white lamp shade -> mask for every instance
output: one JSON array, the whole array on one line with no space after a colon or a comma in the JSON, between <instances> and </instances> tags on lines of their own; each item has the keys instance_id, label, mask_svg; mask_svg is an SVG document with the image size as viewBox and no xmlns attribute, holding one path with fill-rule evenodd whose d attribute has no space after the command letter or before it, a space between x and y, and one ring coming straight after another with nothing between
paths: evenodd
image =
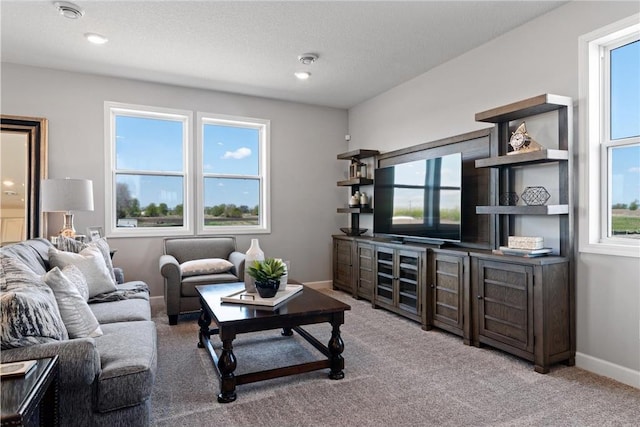
<instances>
[{"instance_id":1,"label":"white lamp shade","mask_svg":"<svg viewBox=\"0 0 640 427\"><path fill-rule=\"evenodd\" d=\"M94 211L93 190L92 180L83 179L74 179L66 178L64 179L49 179L41 181L41 203L43 212L52 212L61 211L65 212L76 211Z\"/></svg>"}]
</instances>

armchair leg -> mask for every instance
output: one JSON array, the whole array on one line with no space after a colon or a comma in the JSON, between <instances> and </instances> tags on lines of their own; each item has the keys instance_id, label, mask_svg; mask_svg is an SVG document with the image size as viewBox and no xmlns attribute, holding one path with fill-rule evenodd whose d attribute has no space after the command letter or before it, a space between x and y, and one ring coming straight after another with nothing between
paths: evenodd
<instances>
[{"instance_id":1,"label":"armchair leg","mask_svg":"<svg viewBox=\"0 0 640 427\"><path fill-rule=\"evenodd\" d=\"M171 325L177 325L178 321L178 315L168 315L169 323Z\"/></svg>"}]
</instances>

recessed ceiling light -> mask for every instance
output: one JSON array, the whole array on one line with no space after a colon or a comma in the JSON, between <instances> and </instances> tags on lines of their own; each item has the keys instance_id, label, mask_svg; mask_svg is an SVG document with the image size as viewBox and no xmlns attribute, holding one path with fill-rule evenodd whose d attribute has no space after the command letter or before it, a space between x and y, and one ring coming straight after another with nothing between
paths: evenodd
<instances>
[{"instance_id":1,"label":"recessed ceiling light","mask_svg":"<svg viewBox=\"0 0 640 427\"><path fill-rule=\"evenodd\" d=\"M55 2L54 4L61 15L67 18L72 19L77 19L81 18L84 14L83 9L76 5L72 3L68 2Z\"/></svg>"},{"instance_id":2,"label":"recessed ceiling light","mask_svg":"<svg viewBox=\"0 0 640 427\"><path fill-rule=\"evenodd\" d=\"M99 34L93 33L86 33L85 36L88 41L94 44L98 44L98 45L107 43L108 42L108 38Z\"/></svg>"},{"instance_id":3,"label":"recessed ceiling light","mask_svg":"<svg viewBox=\"0 0 640 427\"><path fill-rule=\"evenodd\" d=\"M308 80L311 75L312 74L306 71L300 71L294 73L295 77L299 79L300 80Z\"/></svg>"}]
</instances>

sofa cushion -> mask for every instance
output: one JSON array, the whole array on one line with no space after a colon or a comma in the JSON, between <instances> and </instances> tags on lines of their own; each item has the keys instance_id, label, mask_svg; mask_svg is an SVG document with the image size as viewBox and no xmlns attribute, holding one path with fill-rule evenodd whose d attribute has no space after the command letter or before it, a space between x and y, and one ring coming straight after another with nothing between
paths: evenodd
<instances>
[{"instance_id":1,"label":"sofa cushion","mask_svg":"<svg viewBox=\"0 0 640 427\"><path fill-rule=\"evenodd\" d=\"M79 268L85 277L89 288L89 298L102 293L116 291L116 286L115 281L110 275L100 250L96 247L87 247L77 254L70 252L60 251L52 247L49 250L49 258L51 266L62 268L71 264Z\"/></svg>"},{"instance_id":2,"label":"sofa cushion","mask_svg":"<svg viewBox=\"0 0 640 427\"><path fill-rule=\"evenodd\" d=\"M96 409L101 412L105 412L142 403L146 401L150 396L157 366L157 348L155 324L151 321L134 321L130 322L106 324L102 326L104 335L95 339L100 356L102 369L98 378L96 398Z\"/></svg>"},{"instance_id":3,"label":"sofa cushion","mask_svg":"<svg viewBox=\"0 0 640 427\"><path fill-rule=\"evenodd\" d=\"M148 300L139 298L126 299L108 302L96 303L88 304L96 318L101 325L120 322L131 321L151 320L150 304Z\"/></svg>"},{"instance_id":4,"label":"sofa cushion","mask_svg":"<svg viewBox=\"0 0 640 427\"><path fill-rule=\"evenodd\" d=\"M56 245L58 249L69 252L78 253L87 248L88 247L95 247L99 249L102 255L110 275L115 282L117 280L111 258L111 250L106 238L99 238L88 243L84 243L68 237L60 236Z\"/></svg>"},{"instance_id":5,"label":"sofa cushion","mask_svg":"<svg viewBox=\"0 0 640 427\"><path fill-rule=\"evenodd\" d=\"M2 293L0 297L0 334L1 348L4 349L28 346L41 343L68 339L68 334L59 312L53 292L44 282L41 276L32 271L21 260L0 253L0 289Z\"/></svg>"},{"instance_id":6,"label":"sofa cushion","mask_svg":"<svg viewBox=\"0 0 640 427\"><path fill-rule=\"evenodd\" d=\"M74 282L80 281L84 282L84 287L87 287L83 277L77 274L79 271L75 266L69 265L62 271L57 267L55 267L44 275L44 282L53 290L61 316L70 338L96 337L103 334L99 324L95 316L86 301L80 293L78 289L79 285Z\"/></svg>"},{"instance_id":7,"label":"sofa cushion","mask_svg":"<svg viewBox=\"0 0 640 427\"><path fill-rule=\"evenodd\" d=\"M183 277L195 276L196 275L215 274L227 272L233 267L232 263L225 259L217 258L210 258L206 259L193 260L182 263L180 266L181 273Z\"/></svg>"}]
</instances>

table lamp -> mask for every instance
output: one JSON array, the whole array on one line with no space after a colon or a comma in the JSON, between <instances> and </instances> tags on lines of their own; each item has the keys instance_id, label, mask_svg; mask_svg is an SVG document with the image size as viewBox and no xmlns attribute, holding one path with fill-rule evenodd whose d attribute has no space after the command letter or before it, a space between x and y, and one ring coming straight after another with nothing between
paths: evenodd
<instances>
[{"instance_id":1,"label":"table lamp","mask_svg":"<svg viewBox=\"0 0 640 427\"><path fill-rule=\"evenodd\" d=\"M46 179L41 182L41 200L43 212L65 212L63 226L59 234L68 237L74 237L76 233L73 223L73 215L72 211L94 211L92 180L83 179L74 179L66 178L64 179Z\"/></svg>"}]
</instances>

